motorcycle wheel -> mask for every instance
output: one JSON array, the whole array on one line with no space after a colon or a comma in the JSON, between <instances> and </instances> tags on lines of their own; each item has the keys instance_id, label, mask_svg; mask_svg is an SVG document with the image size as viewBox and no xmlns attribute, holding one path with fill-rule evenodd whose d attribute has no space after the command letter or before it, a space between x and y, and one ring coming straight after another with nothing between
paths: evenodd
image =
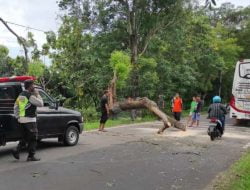
<instances>
[{"instance_id":1,"label":"motorcycle wheel","mask_svg":"<svg viewBox=\"0 0 250 190\"><path fill-rule=\"evenodd\" d=\"M215 138L213 133L211 133L210 137L211 141L214 141Z\"/></svg>"}]
</instances>

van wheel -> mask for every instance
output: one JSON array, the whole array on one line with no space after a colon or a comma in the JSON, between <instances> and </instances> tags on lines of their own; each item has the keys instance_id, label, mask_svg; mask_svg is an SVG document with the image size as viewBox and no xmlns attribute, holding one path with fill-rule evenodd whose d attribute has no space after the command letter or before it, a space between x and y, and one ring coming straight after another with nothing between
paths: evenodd
<instances>
[{"instance_id":1,"label":"van wheel","mask_svg":"<svg viewBox=\"0 0 250 190\"><path fill-rule=\"evenodd\" d=\"M74 126L69 126L66 131L64 137L64 144L68 146L73 146L77 144L79 139L79 133L78 129Z\"/></svg>"}]
</instances>

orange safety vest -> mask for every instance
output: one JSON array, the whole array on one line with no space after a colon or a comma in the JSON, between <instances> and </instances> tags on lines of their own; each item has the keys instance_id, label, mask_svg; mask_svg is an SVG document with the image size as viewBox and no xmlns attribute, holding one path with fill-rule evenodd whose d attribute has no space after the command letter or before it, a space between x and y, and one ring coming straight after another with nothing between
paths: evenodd
<instances>
[{"instance_id":1,"label":"orange safety vest","mask_svg":"<svg viewBox=\"0 0 250 190\"><path fill-rule=\"evenodd\" d=\"M180 98L174 98L173 101L173 110L171 111L176 112L182 112L182 99Z\"/></svg>"}]
</instances>

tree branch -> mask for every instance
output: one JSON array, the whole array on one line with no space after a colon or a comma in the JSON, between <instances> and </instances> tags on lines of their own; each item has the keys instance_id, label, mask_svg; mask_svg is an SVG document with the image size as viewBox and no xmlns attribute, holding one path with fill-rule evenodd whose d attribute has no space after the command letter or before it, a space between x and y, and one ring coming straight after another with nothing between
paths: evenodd
<instances>
[{"instance_id":1,"label":"tree branch","mask_svg":"<svg viewBox=\"0 0 250 190\"><path fill-rule=\"evenodd\" d=\"M11 33L16 36L17 39L20 44L21 42L21 44L23 47L25 55L25 62L23 66L24 66L25 72L28 72L28 51L26 47L24 39L15 33L1 17L0 16L0 20Z\"/></svg>"},{"instance_id":2,"label":"tree branch","mask_svg":"<svg viewBox=\"0 0 250 190\"><path fill-rule=\"evenodd\" d=\"M173 127L177 128L183 131L184 131L186 130L186 126L185 126L181 123L170 117L160 110L155 102L145 97L143 98L139 98L136 100L129 100L121 102L117 102L114 106L110 107L111 113L115 113L116 114L122 111L124 111L134 109L147 109L153 113L153 114L162 119L162 121L164 124L164 126L163 127L159 129L158 133L162 133L166 128Z\"/></svg>"},{"instance_id":3,"label":"tree branch","mask_svg":"<svg viewBox=\"0 0 250 190\"><path fill-rule=\"evenodd\" d=\"M159 23L158 26L157 26L149 31L146 38L145 43L142 49L141 53L139 53L139 56L142 56L145 52L146 51L149 44L149 43L154 36L160 29L161 28L162 28L164 24L164 20L163 18L162 22ZM169 26L174 23L175 19L175 17L173 17L172 21L168 22L169 23L165 25L164 28L168 27Z\"/></svg>"}]
</instances>

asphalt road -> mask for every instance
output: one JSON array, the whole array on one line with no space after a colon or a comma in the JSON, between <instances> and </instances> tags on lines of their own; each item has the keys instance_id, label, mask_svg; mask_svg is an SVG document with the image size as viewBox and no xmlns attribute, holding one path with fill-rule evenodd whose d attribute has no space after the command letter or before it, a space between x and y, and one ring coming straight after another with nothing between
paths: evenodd
<instances>
[{"instance_id":1,"label":"asphalt road","mask_svg":"<svg viewBox=\"0 0 250 190\"><path fill-rule=\"evenodd\" d=\"M108 129L108 133L103 133L95 131L82 134L78 145L74 147L65 147L53 140L45 140L39 146L37 155L43 159L39 162L25 162L27 155L25 152L21 155L21 160L17 161L12 158L11 153L11 149L16 145L12 143L0 148L0 190L91 190L165 190L178 189L191 190L208 189L211 182L219 173L225 171L250 145L250 128L235 126L228 120L224 137L222 139L211 142L206 132L208 123L203 117L200 128L189 128L185 133L173 128L167 129L163 135L156 135L157 129L163 124L159 121L155 122L124 126Z\"/></svg>"}]
</instances>

